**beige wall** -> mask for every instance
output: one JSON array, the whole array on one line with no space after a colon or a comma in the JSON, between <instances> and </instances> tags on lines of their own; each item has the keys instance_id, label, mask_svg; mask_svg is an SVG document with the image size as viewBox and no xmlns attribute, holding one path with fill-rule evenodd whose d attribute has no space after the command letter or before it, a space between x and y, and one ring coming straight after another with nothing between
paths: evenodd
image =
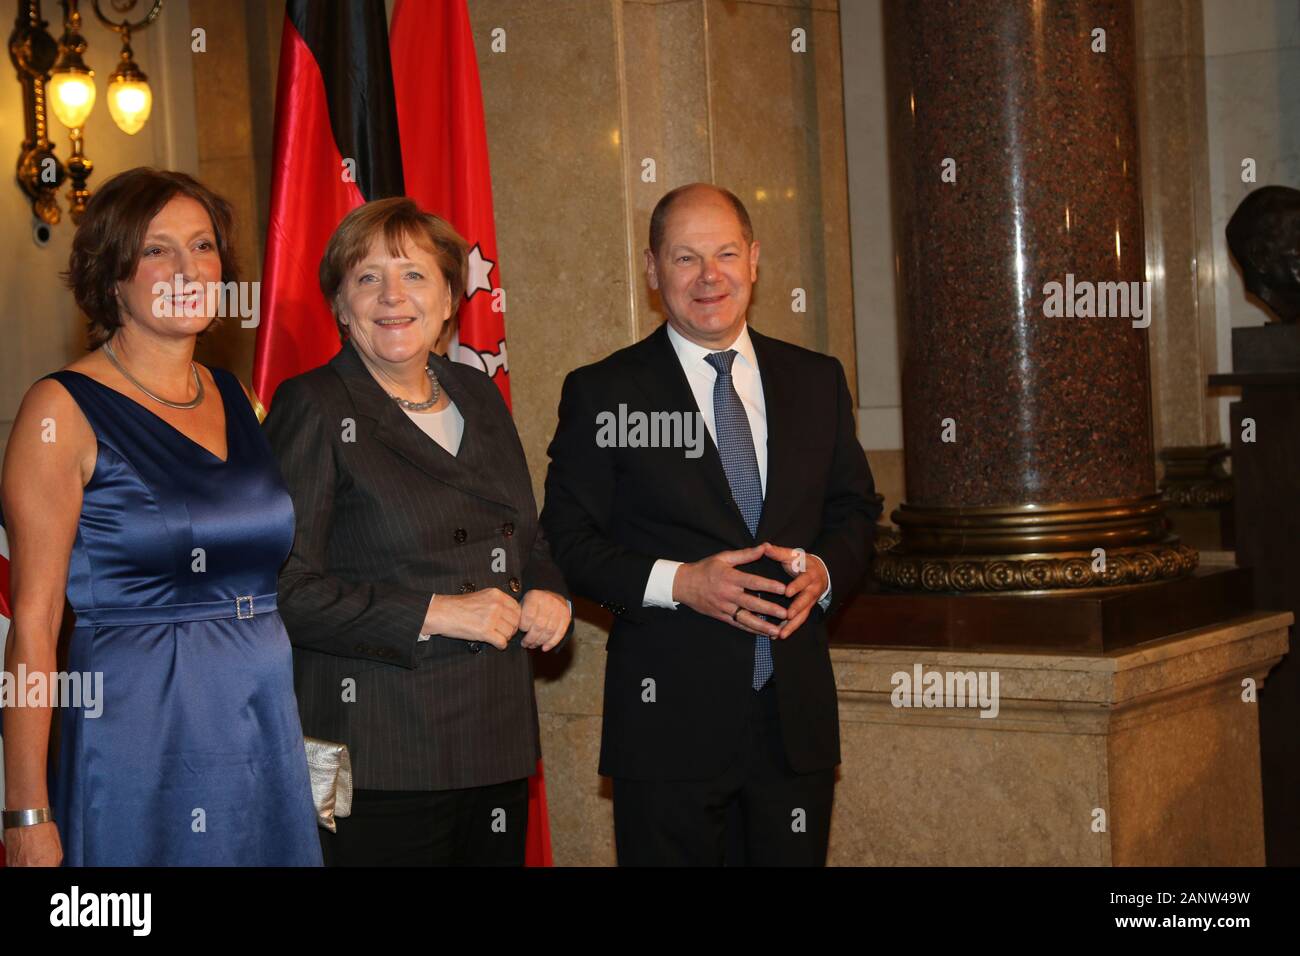
<instances>
[{"instance_id":1,"label":"beige wall","mask_svg":"<svg viewBox=\"0 0 1300 956\"><path fill-rule=\"evenodd\" d=\"M761 3L682 0L661 3L614 0L470 0L485 101L503 282L508 298L507 328L516 419L539 489L564 373L641 339L662 320L644 281L642 258L652 206L667 189L694 180L716 181L738 193L750 209L763 252L751 320L757 329L841 357L851 384L856 385L837 15L834 3ZM806 30L808 53L791 52L791 30ZM793 289L807 291L807 312L791 312ZM506 30L506 52L491 52L491 31ZM646 159L654 161L654 182L643 181Z\"/></svg>"},{"instance_id":2,"label":"beige wall","mask_svg":"<svg viewBox=\"0 0 1300 956\"><path fill-rule=\"evenodd\" d=\"M895 288L896 264L894 251L885 87L885 54L883 34L883 0L854 0L843 5L840 12L847 175L850 209L853 290L858 378L858 436L869 457L878 492L884 496L885 522L905 497L899 333L901 314Z\"/></svg>"},{"instance_id":3,"label":"beige wall","mask_svg":"<svg viewBox=\"0 0 1300 956\"><path fill-rule=\"evenodd\" d=\"M232 203L236 224L235 247L243 280L261 280L271 181L276 77L283 18L283 3L260 0L189 0L192 27L204 27L209 37L208 52L194 58L192 96L198 121L196 176ZM244 381L250 383L256 328L245 328L240 320L228 319L207 336L197 351L200 361L231 370Z\"/></svg>"}]
</instances>

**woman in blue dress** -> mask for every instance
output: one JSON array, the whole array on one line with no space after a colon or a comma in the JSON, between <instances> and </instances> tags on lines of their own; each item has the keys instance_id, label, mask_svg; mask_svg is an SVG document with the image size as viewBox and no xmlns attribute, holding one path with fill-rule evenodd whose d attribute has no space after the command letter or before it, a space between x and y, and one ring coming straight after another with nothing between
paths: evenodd
<instances>
[{"instance_id":1,"label":"woman in blue dress","mask_svg":"<svg viewBox=\"0 0 1300 956\"><path fill-rule=\"evenodd\" d=\"M233 374L193 362L194 343L216 315L212 284L234 280L230 205L185 174L140 168L117 175L96 193L75 236L67 279L90 323L90 353L38 382L27 392L12 428L0 490L10 538L14 610L6 670L53 674L65 592L76 615L61 686L81 690L81 700L61 700L58 765L46 767L52 709L34 698L5 712L5 844L11 865L320 865L320 853L303 741L293 690L291 648L276 608L276 578L295 536L292 504L245 392Z\"/></svg>"}]
</instances>

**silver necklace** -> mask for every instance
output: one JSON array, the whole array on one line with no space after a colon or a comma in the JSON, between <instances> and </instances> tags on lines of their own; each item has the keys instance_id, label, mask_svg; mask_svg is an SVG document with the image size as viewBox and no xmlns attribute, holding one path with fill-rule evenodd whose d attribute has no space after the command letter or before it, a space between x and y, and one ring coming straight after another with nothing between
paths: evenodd
<instances>
[{"instance_id":1,"label":"silver necklace","mask_svg":"<svg viewBox=\"0 0 1300 956\"><path fill-rule=\"evenodd\" d=\"M171 408L183 410L196 408L203 400L205 391L203 383L192 360L190 364L196 385L196 396L190 401L178 403L167 400L151 392L128 371L119 360L109 342L105 342L103 347L111 362L124 377L147 396L155 401Z\"/></svg>"},{"instance_id":2,"label":"silver necklace","mask_svg":"<svg viewBox=\"0 0 1300 956\"><path fill-rule=\"evenodd\" d=\"M429 400L422 402L413 402L387 392L391 399L404 409L411 411L424 411L432 407L438 402L440 395L440 385L432 368L426 365L426 373L431 383L432 389L432 395Z\"/></svg>"}]
</instances>

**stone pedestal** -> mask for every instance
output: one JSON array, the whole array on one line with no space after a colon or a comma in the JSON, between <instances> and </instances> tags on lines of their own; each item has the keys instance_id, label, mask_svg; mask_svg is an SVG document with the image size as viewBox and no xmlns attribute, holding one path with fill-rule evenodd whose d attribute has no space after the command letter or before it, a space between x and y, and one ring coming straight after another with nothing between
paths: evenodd
<instances>
[{"instance_id":1,"label":"stone pedestal","mask_svg":"<svg viewBox=\"0 0 1300 956\"><path fill-rule=\"evenodd\" d=\"M1259 685L1286 651L1290 614L1251 614L1228 623L1105 655L967 652L897 648L832 647L838 689L843 757L835 798L829 863L839 865L1261 865L1264 861L1257 705L1243 702L1243 679ZM537 686L555 864L559 866L615 864L610 786L597 772L605 635L584 621L564 660L562 682L539 675ZM891 677L900 671L912 675L917 664L925 671L998 673L998 715L981 719L977 709L893 707ZM1105 831L1093 831L1097 810L1105 811Z\"/></svg>"},{"instance_id":2,"label":"stone pedestal","mask_svg":"<svg viewBox=\"0 0 1300 956\"><path fill-rule=\"evenodd\" d=\"M1257 704L1243 701L1243 680L1261 688L1269 671L1287 651L1290 613L1261 613L1099 657L867 648L832 649L840 695L843 762L836 792L830 863L842 865L990 865L1239 866L1265 863ZM997 716L982 719L977 707L897 707L891 701L899 672L914 678L918 664L922 673L973 673L997 676Z\"/></svg>"}]
</instances>

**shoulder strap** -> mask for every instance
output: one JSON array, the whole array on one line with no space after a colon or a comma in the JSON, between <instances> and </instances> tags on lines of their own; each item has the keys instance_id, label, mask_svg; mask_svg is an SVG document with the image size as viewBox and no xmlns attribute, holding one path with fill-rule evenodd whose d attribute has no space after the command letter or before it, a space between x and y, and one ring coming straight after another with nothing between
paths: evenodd
<instances>
[{"instance_id":1,"label":"shoulder strap","mask_svg":"<svg viewBox=\"0 0 1300 956\"><path fill-rule=\"evenodd\" d=\"M57 381L67 390L84 415L96 435L102 437L104 433L105 423L103 416L103 407L102 396L98 395L98 390L107 388L84 374L69 370L61 369L43 376L41 380L50 379Z\"/></svg>"}]
</instances>

